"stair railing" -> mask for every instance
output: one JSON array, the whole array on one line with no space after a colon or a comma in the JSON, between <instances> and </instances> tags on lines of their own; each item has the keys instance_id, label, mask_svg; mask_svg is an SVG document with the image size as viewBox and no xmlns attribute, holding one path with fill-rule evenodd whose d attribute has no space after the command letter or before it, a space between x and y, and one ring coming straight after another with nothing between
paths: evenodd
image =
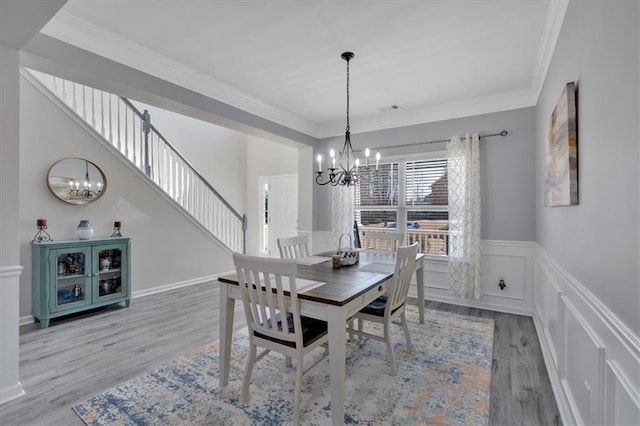
<instances>
[{"instance_id":1,"label":"stair railing","mask_svg":"<svg viewBox=\"0 0 640 426\"><path fill-rule=\"evenodd\" d=\"M25 69L47 89L106 140L111 145L159 187L187 213L231 251L246 252L247 217L234 209L219 193L169 142L151 123L151 117L147 110L141 113L129 100L107 92L34 70Z\"/></svg>"}]
</instances>

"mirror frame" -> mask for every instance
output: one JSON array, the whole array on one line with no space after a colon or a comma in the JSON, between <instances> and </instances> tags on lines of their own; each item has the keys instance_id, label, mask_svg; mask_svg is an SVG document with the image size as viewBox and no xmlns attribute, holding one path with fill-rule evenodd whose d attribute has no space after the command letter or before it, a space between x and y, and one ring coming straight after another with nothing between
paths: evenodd
<instances>
[{"instance_id":1,"label":"mirror frame","mask_svg":"<svg viewBox=\"0 0 640 426\"><path fill-rule=\"evenodd\" d=\"M106 191L107 185L107 180L105 175L101 168L91 161L83 158L73 157L69 157L56 161L49 169L46 179L47 186L52 195L59 200L72 205L85 205L95 201L102 197ZM73 167L73 176L60 176L52 174L57 166L65 166L61 163L70 161L79 162L84 162L84 168L82 163L80 164L80 168L73 164L66 167ZM85 180L89 176L89 186L81 189L80 184L84 175ZM91 189L91 182L97 182L101 189L97 192ZM72 182L75 182L75 189L73 189ZM101 181L96 179L101 177Z\"/></svg>"}]
</instances>

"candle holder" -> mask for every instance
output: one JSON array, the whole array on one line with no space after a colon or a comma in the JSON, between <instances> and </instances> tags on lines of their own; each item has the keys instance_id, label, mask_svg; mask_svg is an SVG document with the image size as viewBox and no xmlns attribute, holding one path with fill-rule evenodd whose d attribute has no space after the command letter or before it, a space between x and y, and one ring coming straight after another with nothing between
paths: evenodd
<instances>
[{"instance_id":1,"label":"candle holder","mask_svg":"<svg viewBox=\"0 0 640 426\"><path fill-rule=\"evenodd\" d=\"M121 226L122 226L120 221L115 221L114 224L114 230L112 234L111 235L112 238L122 237L121 230Z\"/></svg>"},{"instance_id":2,"label":"candle holder","mask_svg":"<svg viewBox=\"0 0 640 426\"><path fill-rule=\"evenodd\" d=\"M37 227L38 231L33 238L32 242L41 242L54 241L46 230L48 229L46 222L46 219L37 219Z\"/></svg>"}]
</instances>

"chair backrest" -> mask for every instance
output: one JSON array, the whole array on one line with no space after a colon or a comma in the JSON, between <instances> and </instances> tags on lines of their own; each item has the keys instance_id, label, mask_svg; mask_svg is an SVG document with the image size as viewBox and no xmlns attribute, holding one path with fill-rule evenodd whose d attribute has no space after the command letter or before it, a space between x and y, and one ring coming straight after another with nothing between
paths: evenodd
<instances>
[{"instance_id":1,"label":"chair backrest","mask_svg":"<svg viewBox=\"0 0 640 426\"><path fill-rule=\"evenodd\" d=\"M294 237L284 237L276 239L279 250L281 259L296 259L311 256L308 246L309 240L307 236L296 236Z\"/></svg>"},{"instance_id":2,"label":"chair backrest","mask_svg":"<svg viewBox=\"0 0 640 426\"><path fill-rule=\"evenodd\" d=\"M396 251L403 239L403 235L401 232L369 231L364 232L364 249L370 249L392 251Z\"/></svg>"},{"instance_id":3,"label":"chair backrest","mask_svg":"<svg viewBox=\"0 0 640 426\"><path fill-rule=\"evenodd\" d=\"M389 285L389 289L387 297L387 302L385 310L385 314L393 311L404 303L407 297L412 275L415 269L415 262L419 243L417 242L409 246L402 246L397 249L396 261L393 278Z\"/></svg>"},{"instance_id":4,"label":"chair backrest","mask_svg":"<svg viewBox=\"0 0 640 426\"><path fill-rule=\"evenodd\" d=\"M273 339L295 343L296 347L302 347L302 331L295 275L297 271L295 260L267 258L234 253L233 258L242 294L242 299L247 323L250 333L256 332ZM292 313L294 330L290 331L288 325L288 313ZM289 294L288 298L285 294L286 290Z\"/></svg>"}]
</instances>

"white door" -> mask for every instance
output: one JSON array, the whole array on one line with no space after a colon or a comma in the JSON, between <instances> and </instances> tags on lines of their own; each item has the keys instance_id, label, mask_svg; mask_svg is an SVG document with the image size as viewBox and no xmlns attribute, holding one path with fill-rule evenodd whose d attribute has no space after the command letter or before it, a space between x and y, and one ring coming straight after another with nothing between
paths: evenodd
<instances>
[{"instance_id":1,"label":"white door","mask_svg":"<svg viewBox=\"0 0 640 426\"><path fill-rule=\"evenodd\" d=\"M288 175L268 176L260 177L259 180L261 198L260 202L262 223L261 231L261 256L279 257L279 252L277 246L277 238L281 237L296 236L298 231L298 174L293 175Z\"/></svg>"}]
</instances>

